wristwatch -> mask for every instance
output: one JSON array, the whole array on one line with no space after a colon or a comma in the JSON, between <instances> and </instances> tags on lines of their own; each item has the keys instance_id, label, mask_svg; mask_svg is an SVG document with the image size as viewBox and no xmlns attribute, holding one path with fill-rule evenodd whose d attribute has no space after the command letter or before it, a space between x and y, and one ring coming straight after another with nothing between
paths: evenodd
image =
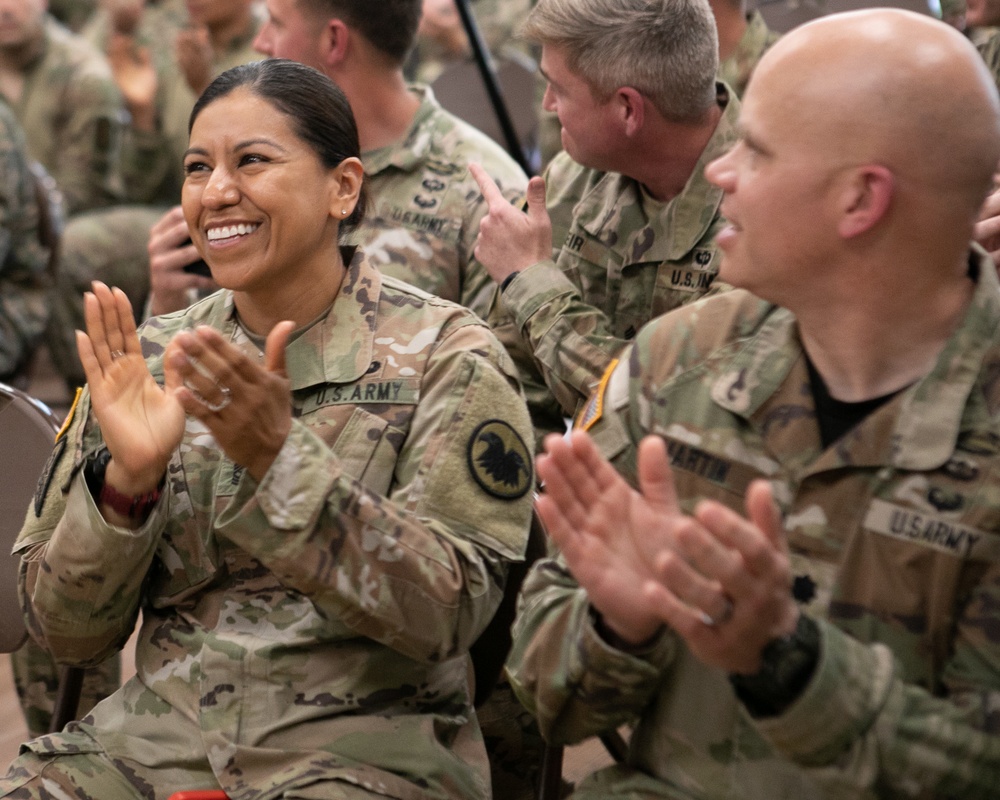
<instances>
[{"instance_id":1,"label":"wristwatch","mask_svg":"<svg viewBox=\"0 0 1000 800\"><path fill-rule=\"evenodd\" d=\"M124 495L106 483L106 471L112 456L107 448L103 448L84 466L84 477L91 494L99 504L105 504L120 515L132 519L141 520L146 518L161 496L163 481L152 491L133 496Z\"/></svg>"},{"instance_id":2,"label":"wristwatch","mask_svg":"<svg viewBox=\"0 0 1000 800\"><path fill-rule=\"evenodd\" d=\"M815 621L805 614L800 614L796 628L791 634L773 640L767 644L762 652L760 669L753 675L732 674L729 679L737 695L752 717L758 718L779 715L799 697L813 675L819 659L820 645L820 631Z\"/></svg>"}]
</instances>

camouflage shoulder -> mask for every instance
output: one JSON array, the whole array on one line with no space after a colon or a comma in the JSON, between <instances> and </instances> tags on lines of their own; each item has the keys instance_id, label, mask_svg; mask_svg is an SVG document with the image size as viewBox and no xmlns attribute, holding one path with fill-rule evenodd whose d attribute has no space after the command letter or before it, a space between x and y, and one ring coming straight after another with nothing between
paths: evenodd
<instances>
[{"instance_id":1,"label":"camouflage shoulder","mask_svg":"<svg viewBox=\"0 0 1000 800\"><path fill-rule=\"evenodd\" d=\"M471 162L480 163L488 174L507 188L514 187L524 188L527 184L527 176L511 155L490 137L446 110L436 105L426 124L433 128L432 158L446 160L466 171Z\"/></svg>"},{"instance_id":2,"label":"camouflage shoulder","mask_svg":"<svg viewBox=\"0 0 1000 800\"><path fill-rule=\"evenodd\" d=\"M18 552L30 546L46 540L50 537L65 508L65 496L74 477L88 454L95 449L100 439L99 429L90 419L90 398L86 389L78 389L73 403L55 440L53 449L39 476L34 497L26 511L24 522L14 547L14 552Z\"/></svg>"},{"instance_id":3,"label":"camouflage shoulder","mask_svg":"<svg viewBox=\"0 0 1000 800\"><path fill-rule=\"evenodd\" d=\"M640 363L647 364L654 381L667 376L679 364L683 363L684 369L693 366L725 346L750 337L760 329L777 307L744 290L732 289L694 302L657 317L642 328L636 336L635 345Z\"/></svg>"}]
</instances>

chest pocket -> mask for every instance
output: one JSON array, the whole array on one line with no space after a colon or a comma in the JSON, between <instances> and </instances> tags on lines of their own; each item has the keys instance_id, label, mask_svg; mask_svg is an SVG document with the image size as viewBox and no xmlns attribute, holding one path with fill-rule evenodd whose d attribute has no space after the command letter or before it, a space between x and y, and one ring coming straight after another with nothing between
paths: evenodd
<instances>
[{"instance_id":1,"label":"chest pocket","mask_svg":"<svg viewBox=\"0 0 1000 800\"><path fill-rule=\"evenodd\" d=\"M696 248L688 259L682 261L661 262L656 272L655 285L651 292L652 301L651 318L701 298L710 290L718 271L721 255L716 249Z\"/></svg>"},{"instance_id":2,"label":"chest pocket","mask_svg":"<svg viewBox=\"0 0 1000 800\"><path fill-rule=\"evenodd\" d=\"M384 495L389 494L399 447L405 435L403 431L391 426L384 417L368 412L361 405L352 409L349 417L330 447L341 462L346 473L358 480L369 490Z\"/></svg>"}]
</instances>

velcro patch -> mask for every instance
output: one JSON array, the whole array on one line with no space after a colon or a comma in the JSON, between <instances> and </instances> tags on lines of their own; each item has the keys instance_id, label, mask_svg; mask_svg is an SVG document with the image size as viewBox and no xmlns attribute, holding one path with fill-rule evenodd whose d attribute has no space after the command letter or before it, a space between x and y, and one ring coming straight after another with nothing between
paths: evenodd
<instances>
[{"instance_id":1,"label":"velcro patch","mask_svg":"<svg viewBox=\"0 0 1000 800\"><path fill-rule=\"evenodd\" d=\"M499 499L512 500L523 497L532 486L533 473L531 452L514 428L502 420L492 419L484 422L476 427L469 439L467 449L468 468L476 482L490 495Z\"/></svg>"},{"instance_id":2,"label":"velcro patch","mask_svg":"<svg viewBox=\"0 0 1000 800\"><path fill-rule=\"evenodd\" d=\"M49 487L58 465L67 447L68 440L63 436L59 437L40 475L36 487L34 498L34 511L37 519L41 517Z\"/></svg>"},{"instance_id":3,"label":"velcro patch","mask_svg":"<svg viewBox=\"0 0 1000 800\"><path fill-rule=\"evenodd\" d=\"M872 531L900 540L922 545L960 558L994 562L1000 560L1000 536L990 532L972 528L942 517L878 499L873 499L864 519L864 526Z\"/></svg>"}]
</instances>

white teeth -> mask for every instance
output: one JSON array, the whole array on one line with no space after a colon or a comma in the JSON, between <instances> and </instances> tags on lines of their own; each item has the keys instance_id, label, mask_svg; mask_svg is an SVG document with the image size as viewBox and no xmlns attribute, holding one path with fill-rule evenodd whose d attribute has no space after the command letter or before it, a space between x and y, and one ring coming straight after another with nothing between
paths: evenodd
<instances>
[{"instance_id":1,"label":"white teeth","mask_svg":"<svg viewBox=\"0 0 1000 800\"><path fill-rule=\"evenodd\" d=\"M249 225L245 224L240 224L209 229L206 232L206 236L209 241L214 241L251 233L257 229L260 225L254 224Z\"/></svg>"}]
</instances>

